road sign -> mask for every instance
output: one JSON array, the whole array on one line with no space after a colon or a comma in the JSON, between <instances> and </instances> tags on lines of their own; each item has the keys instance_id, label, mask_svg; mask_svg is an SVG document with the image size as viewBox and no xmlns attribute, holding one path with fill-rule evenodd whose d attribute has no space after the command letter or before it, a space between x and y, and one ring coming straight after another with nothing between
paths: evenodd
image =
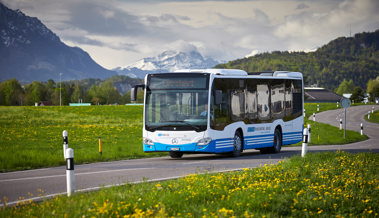
<instances>
[{"instance_id":1,"label":"road sign","mask_svg":"<svg viewBox=\"0 0 379 218\"><path fill-rule=\"evenodd\" d=\"M346 98L342 98L340 102L342 108L344 108L344 115L345 119L344 126L344 138L346 138L346 115L347 117L346 113L346 110L349 106L350 108L351 103L350 99Z\"/></svg>"},{"instance_id":2,"label":"road sign","mask_svg":"<svg viewBox=\"0 0 379 218\"><path fill-rule=\"evenodd\" d=\"M351 103L350 99L346 98L342 98L340 102L340 103L343 108L347 108L350 107Z\"/></svg>"}]
</instances>

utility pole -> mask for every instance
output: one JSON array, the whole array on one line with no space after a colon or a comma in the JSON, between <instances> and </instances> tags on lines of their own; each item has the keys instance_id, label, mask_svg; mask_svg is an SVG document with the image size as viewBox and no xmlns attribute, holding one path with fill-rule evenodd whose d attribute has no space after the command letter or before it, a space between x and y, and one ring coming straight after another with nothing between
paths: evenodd
<instances>
[{"instance_id":1,"label":"utility pole","mask_svg":"<svg viewBox=\"0 0 379 218\"><path fill-rule=\"evenodd\" d=\"M61 77L62 73L60 73L60 107L61 105Z\"/></svg>"}]
</instances>

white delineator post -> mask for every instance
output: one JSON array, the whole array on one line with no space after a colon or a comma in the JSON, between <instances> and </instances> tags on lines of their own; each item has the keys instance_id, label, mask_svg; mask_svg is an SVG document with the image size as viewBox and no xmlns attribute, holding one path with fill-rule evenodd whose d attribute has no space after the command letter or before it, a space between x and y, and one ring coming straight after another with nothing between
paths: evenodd
<instances>
[{"instance_id":1,"label":"white delineator post","mask_svg":"<svg viewBox=\"0 0 379 218\"><path fill-rule=\"evenodd\" d=\"M63 149L64 159L66 159L66 151L68 147L68 134L66 130L64 130L63 133Z\"/></svg>"},{"instance_id":2,"label":"white delineator post","mask_svg":"<svg viewBox=\"0 0 379 218\"><path fill-rule=\"evenodd\" d=\"M361 123L361 135L363 135L363 123Z\"/></svg>"},{"instance_id":3,"label":"white delineator post","mask_svg":"<svg viewBox=\"0 0 379 218\"><path fill-rule=\"evenodd\" d=\"M317 112L319 112L319 105L317 105Z\"/></svg>"},{"instance_id":4,"label":"white delineator post","mask_svg":"<svg viewBox=\"0 0 379 218\"><path fill-rule=\"evenodd\" d=\"M374 113L374 107L372 107L371 113Z\"/></svg>"},{"instance_id":5,"label":"white delineator post","mask_svg":"<svg viewBox=\"0 0 379 218\"><path fill-rule=\"evenodd\" d=\"M75 191L75 183L74 164L74 152L72 148L68 148L66 151L66 174L67 192L67 196L70 197Z\"/></svg>"},{"instance_id":6,"label":"white delineator post","mask_svg":"<svg viewBox=\"0 0 379 218\"><path fill-rule=\"evenodd\" d=\"M308 135L309 133L307 128L304 128L303 133L303 138L302 149L301 156L304 157L305 157L306 153L307 153L308 139Z\"/></svg>"},{"instance_id":7,"label":"white delineator post","mask_svg":"<svg viewBox=\"0 0 379 218\"><path fill-rule=\"evenodd\" d=\"M316 121L315 113L313 113L313 121Z\"/></svg>"},{"instance_id":8,"label":"white delineator post","mask_svg":"<svg viewBox=\"0 0 379 218\"><path fill-rule=\"evenodd\" d=\"M370 119L370 111L368 111L368 119Z\"/></svg>"},{"instance_id":9,"label":"white delineator post","mask_svg":"<svg viewBox=\"0 0 379 218\"><path fill-rule=\"evenodd\" d=\"M340 124L339 127L341 131L343 127L342 125L343 123L341 118L340 120Z\"/></svg>"},{"instance_id":10,"label":"white delineator post","mask_svg":"<svg viewBox=\"0 0 379 218\"><path fill-rule=\"evenodd\" d=\"M311 141L311 125L309 124L307 125L308 131L308 143L312 142Z\"/></svg>"}]
</instances>

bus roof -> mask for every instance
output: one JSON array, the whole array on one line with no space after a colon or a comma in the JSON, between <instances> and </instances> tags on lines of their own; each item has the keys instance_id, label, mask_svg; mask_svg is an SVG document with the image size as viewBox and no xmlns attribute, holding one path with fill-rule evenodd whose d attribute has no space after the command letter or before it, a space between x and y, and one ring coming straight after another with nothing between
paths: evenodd
<instances>
[{"instance_id":1,"label":"bus roof","mask_svg":"<svg viewBox=\"0 0 379 218\"><path fill-rule=\"evenodd\" d=\"M302 73L298 72L280 71L268 72L264 72L248 73L245 71L237 69L180 69L182 70L177 70L174 72L179 73L207 73L224 76L235 76L256 77L286 77L302 79Z\"/></svg>"}]
</instances>

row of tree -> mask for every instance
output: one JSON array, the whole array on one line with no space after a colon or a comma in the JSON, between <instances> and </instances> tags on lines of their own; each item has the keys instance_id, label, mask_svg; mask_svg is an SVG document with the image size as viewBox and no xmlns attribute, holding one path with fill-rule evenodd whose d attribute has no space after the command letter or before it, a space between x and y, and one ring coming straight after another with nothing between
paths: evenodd
<instances>
[{"instance_id":1,"label":"row of tree","mask_svg":"<svg viewBox=\"0 0 379 218\"><path fill-rule=\"evenodd\" d=\"M11 79L4 82L0 83L0 105L33 105L42 101L46 101L50 102L54 105L67 105L70 103L74 103L83 102L95 104L123 104L130 103L130 91L122 94L116 89L112 80L106 80L97 84L89 85L79 81L61 82L56 83L55 81L51 79L46 82L42 82L34 81L33 83L22 86L16 79ZM139 92L137 102L143 102L143 94Z\"/></svg>"},{"instance_id":2,"label":"row of tree","mask_svg":"<svg viewBox=\"0 0 379 218\"><path fill-rule=\"evenodd\" d=\"M346 93L351 93L352 95L350 99L355 101L356 102L364 101L363 100L365 96L365 91L360 87L355 85L352 79L348 81L348 80L344 79L343 81L336 90L336 94L342 95ZM379 97L379 76L375 79L371 79L367 82L367 86L366 93L369 94L369 101L373 101L377 98Z\"/></svg>"}]
</instances>

